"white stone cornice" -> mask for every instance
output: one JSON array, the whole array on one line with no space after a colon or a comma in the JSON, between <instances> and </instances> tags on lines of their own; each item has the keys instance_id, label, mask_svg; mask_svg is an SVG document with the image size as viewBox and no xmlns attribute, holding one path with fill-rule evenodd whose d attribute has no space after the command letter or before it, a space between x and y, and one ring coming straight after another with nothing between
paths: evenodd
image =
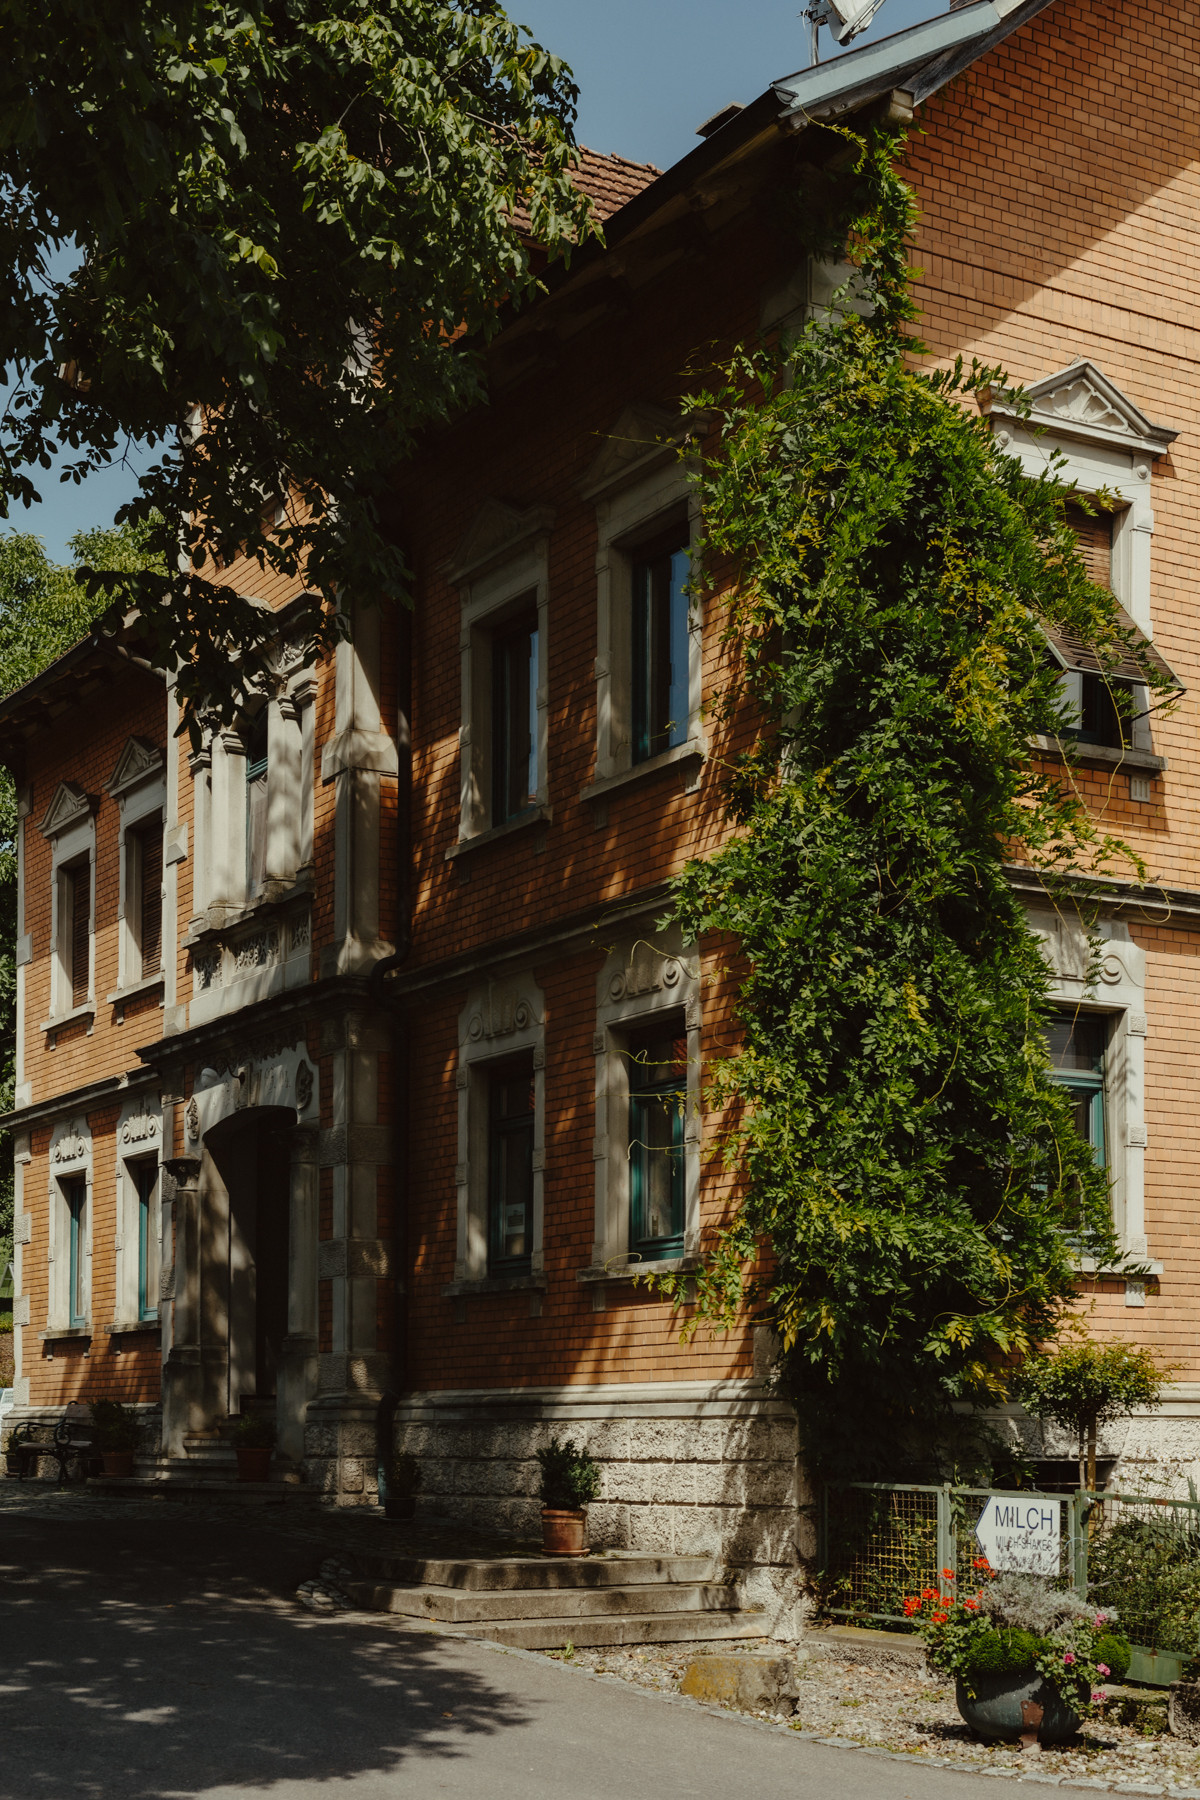
<instances>
[{"instance_id":1,"label":"white stone cornice","mask_svg":"<svg viewBox=\"0 0 1200 1800\"><path fill-rule=\"evenodd\" d=\"M44 837L53 838L72 827L91 818L96 808L96 801L73 782L65 781L60 783L38 828Z\"/></svg>"},{"instance_id":2,"label":"white stone cornice","mask_svg":"<svg viewBox=\"0 0 1200 1800\"><path fill-rule=\"evenodd\" d=\"M1179 431L1154 423L1095 365L1084 358L1024 389L1033 409L1027 421L1021 418L1004 390L983 389L978 397L981 411L994 417L1010 417L1019 423L1052 430L1056 435L1158 456L1166 453Z\"/></svg>"},{"instance_id":3,"label":"white stone cornice","mask_svg":"<svg viewBox=\"0 0 1200 1800\"><path fill-rule=\"evenodd\" d=\"M165 765L162 751L147 739L132 735L127 740L111 777L105 786L107 792L115 797L145 782L161 775Z\"/></svg>"}]
</instances>

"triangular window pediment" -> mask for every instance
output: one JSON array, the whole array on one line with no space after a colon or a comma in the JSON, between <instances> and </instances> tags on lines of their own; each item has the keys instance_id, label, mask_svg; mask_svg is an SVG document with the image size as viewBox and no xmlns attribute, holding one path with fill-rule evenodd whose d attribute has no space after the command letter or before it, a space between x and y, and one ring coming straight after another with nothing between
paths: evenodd
<instances>
[{"instance_id":1,"label":"triangular window pediment","mask_svg":"<svg viewBox=\"0 0 1200 1800\"><path fill-rule=\"evenodd\" d=\"M122 750L113 773L106 786L106 791L115 797L159 775L164 769L164 759L161 751L147 739L131 735Z\"/></svg>"},{"instance_id":2,"label":"triangular window pediment","mask_svg":"<svg viewBox=\"0 0 1200 1800\"><path fill-rule=\"evenodd\" d=\"M95 807L92 798L73 782L65 781L60 783L38 828L44 837L51 838L91 817Z\"/></svg>"},{"instance_id":3,"label":"triangular window pediment","mask_svg":"<svg viewBox=\"0 0 1200 1800\"><path fill-rule=\"evenodd\" d=\"M543 506L536 506L523 511L490 497L479 509L446 566L448 577L455 585L476 578L492 565L516 555L534 539L551 530L554 518L552 510Z\"/></svg>"},{"instance_id":4,"label":"triangular window pediment","mask_svg":"<svg viewBox=\"0 0 1200 1800\"><path fill-rule=\"evenodd\" d=\"M584 476L579 490L586 499L598 498L611 489L631 481L672 457L687 430L679 416L663 408L646 403L635 403L625 408L603 441L602 447Z\"/></svg>"},{"instance_id":5,"label":"triangular window pediment","mask_svg":"<svg viewBox=\"0 0 1200 1800\"><path fill-rule=\"evenodd\" d=\"M1178 433L1175 429L1153 423L1097 366L1083 358L1024 389L1032 405L1030 424L1061 436L1141 451L1152 456L1164 454ZM980 397L985 410L995 414L1012 414L1012 408L1005 404L1006 396L993 390L988 398Z\"/></svg>"}]
</instances>

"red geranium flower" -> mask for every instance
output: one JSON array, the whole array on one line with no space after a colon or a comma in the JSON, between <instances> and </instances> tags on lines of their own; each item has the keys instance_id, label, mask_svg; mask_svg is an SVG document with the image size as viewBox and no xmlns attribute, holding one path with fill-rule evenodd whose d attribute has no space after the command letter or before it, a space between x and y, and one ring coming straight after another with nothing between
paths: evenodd
<instances>
[{"instance_id":1,"label":"red geranium flower","mask_svg":"<svg viewBox=\"0 0 1200 1800\"><path fill-rule=\"evenodd\" d=\"M954 1569L945 1566L942 1570L942 1577L950 1581L954 1581L955 1577Z\"/></svg>"},{"instance_id":2,"label":"red geranium flower","mask_svg":"<svg viewBox=\"0 0 1200 1800\"><path fill-rule=\"evenodd\" d=\"M965 1598L962 1603L967 1610L977 1610L978 1606L978 1599L970 1598Z\"/></svg>"},{"instance_id":3,"label":"red geranium flower","mask_svg":"<svg viewBox=\"0 0 1200 1800\"><path fill-rule=\"evenodd\" d=\"M932 1613L932 1622L939 1624L947 1622L949 1617L948 1613L943 1611Z\"/></svg>"}]
</instances>

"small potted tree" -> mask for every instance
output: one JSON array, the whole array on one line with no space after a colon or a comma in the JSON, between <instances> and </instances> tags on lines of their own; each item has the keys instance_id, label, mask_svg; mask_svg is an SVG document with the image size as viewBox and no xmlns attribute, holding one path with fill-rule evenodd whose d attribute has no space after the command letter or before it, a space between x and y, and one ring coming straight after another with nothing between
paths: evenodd
<instances>
[{"instance_id":1,"label":"small potted tree","mask_svg":"<svg viewBox=\"0 0 1200 1800\"><path fill-rule=\"evenodd\" d=\"M120 1402L109 1400L99 1400L90 1404L94 1443L101 1456L103 1474L107 1477L132 1477L134 1454L140 1442L140 1425L136 1414Z\"/></svg>"},{"instance_id":2,"label":"small potted tree","mask_svg":"<svg viewBox=\"0 0 1200 1800\"><path fill-rule=\"evenodd\" d=\"M541 1467L543 1550L548 1555L581 1555L587 1553L586 1537L587 1505L596 1498L600 1484L600 1465L584 1450L580 1450L572 1440L562 1442L555 1437L536 1454Z\"/></svg>"},{"instance_id":3,"label":"small potted tree","mask_svg":"<svg viewBox=\"0 0 1200 1800\"><path fill-rule=\"evenodd\" d=\"M1137 1409L1159 1406L1163 1381L1171 1371L1160 1366L1151 1352L1126 1342L1097 1343L1088 1337L1085 1326L1077 1320L1067 1330L1068 1341L1054 1351L1033 1356L1023 1365L1013 1389L1030 1414L1068 1428L1077 1439L1080 1487L1095 1493L1098 1432L1103 1423L1130 1415Z\"/></svg>"},{"instance_id":4,"label":"small potted tree","mask_svg":"<svg viewBox=\"0 0 1200 1800\"><path fill-rule=\"evenodd\" d=\"M271 1457L276 1435L276 1427L273 1420L261 1414L249 1413L239 1417L232 1428L239 1482L265 1482L269 1480Z\"/></svg>"}]
</instances>

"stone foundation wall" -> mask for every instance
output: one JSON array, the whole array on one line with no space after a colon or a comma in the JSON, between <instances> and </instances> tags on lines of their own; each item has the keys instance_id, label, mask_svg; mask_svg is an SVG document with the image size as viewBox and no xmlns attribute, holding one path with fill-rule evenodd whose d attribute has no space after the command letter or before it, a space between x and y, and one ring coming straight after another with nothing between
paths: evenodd
<instances>
[{"instance_id":1,"label":"stone foundation wall","mask_svg":"<svg viewBox=\"0 0 1200 1800\"><path fill-rule=\"evenodd\" d=\"M1189 1498L1189 1479L1200 1493L1200 1384L1173 1383L1164 1388L1161 1407L1105 1424L1098 1433L1097 1457L1107 1470L1107 1486L1111 1491L1134 1494L1145 1492L1165 1498ZM1016 1406L987 1415L989 1423L1019 1446L1030 1458L1073 1461L1078 1455L1077 1439L1067 1430L1029 1418Z\"/></svg>"},{"instance_id":2,"label":"stone foundation wall","mask_svg":"<svg viewBox=\"0 0 1200 1800\"><path fill-rule=\"evenodd\" d=\"M746 1603L768 1607L774 1633L790 1637L799 1629L802 1610L797 1551L800 1493L795 1419L788 1407L746 1382L435 1393L407 1397L396 1417L396 1446L416 1458L420 1475L417 1516L444 1519L516 1540L541 1541L538 1450L555 1435L587 1449L603 1468L600 1495L587 1511L593 1548L710 1557L740 1585Z\"/></svg>"}]
</instances>

